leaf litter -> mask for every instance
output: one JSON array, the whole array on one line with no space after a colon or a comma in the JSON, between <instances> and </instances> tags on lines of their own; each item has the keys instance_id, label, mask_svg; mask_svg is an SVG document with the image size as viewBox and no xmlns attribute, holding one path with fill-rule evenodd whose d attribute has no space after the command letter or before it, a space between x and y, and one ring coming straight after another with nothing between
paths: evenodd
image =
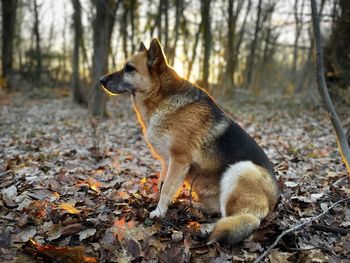
<instances>
[{"instance_id":1,"label":"leaf litter","mask_svg":"<svg viewBox=\"0 0 350 263\"><path fill-rule=\"evenodd\" d=\"M270 245L281 232L311 216L319 214L339 199L349 196L349 177L340 159L332 129L324 112L317 107L305 107L300 103L282 99L272 107L271 101L263 101L259 104L243 99L235 103L222 101L225 108L262 146L273 162L283 193L273 213L266 219L252 237L233 248L222 247L217 244L205 245L206 238L210 230L203 230L205 225L209 228L218 219L218 215L205 215L195 207L195 200L189 201L190 190L185 189L163 219L149 219L149 212L155 208L157 200L157 177L161 164L152 157L145 143L139 127L127 99L120 97L110 101L108 107L116 116L101 121L90 117L84 109L69 102L67 97L51 100L27 100L16 97L9 104L1 105L0 116L0 262L150 262L225 262L229 261L246 262L252 261ZM350 221L349 202L336 207L310 227L287 236L270 252L266 262L342 262L350 259Z\"/></svg>"}]
</instances>

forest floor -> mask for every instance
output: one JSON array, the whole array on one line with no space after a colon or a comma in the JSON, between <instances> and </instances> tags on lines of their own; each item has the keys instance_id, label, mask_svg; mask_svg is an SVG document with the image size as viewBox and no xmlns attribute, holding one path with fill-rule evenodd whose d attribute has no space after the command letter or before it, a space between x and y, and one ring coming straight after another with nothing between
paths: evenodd
<instances>
[{"instance_id":1,"label":"forest floor","mask_svg":"<svg viewBox=\"0 0 350 263\"><path fill-rule=\"evenodd\" d=\"M0 104L0 262L204 262L251 262L267 249L280 233L312 216L319 215L337 201L350 196L349 177L340 159L333 132L326 114L322 109L281 97L255 100L243 97L238 100L222 102L226 111L262 146L275 165L276 173L283 188L283 193L274 211L252 237L231 249L215 245L205 246L205 235L199 231L201 224L215 222L217 217L204 215L190 206L185 200L190 191L186 188L167 214L165 219L149 220L149 212L155 208L157 201L157 175L160 169L160 163L152 157L145 143L127 96L112 97L107 107L112 117L99 121L90 117L86 109L72 103L70 98L61 96L37 99L23 94L15 93L10 95L2 94ZM348 200L329 210L324 216L301 230L286 235L271 251L265 260L271 262L350 262L350 201Z\"/></svg>"}]
</instances>

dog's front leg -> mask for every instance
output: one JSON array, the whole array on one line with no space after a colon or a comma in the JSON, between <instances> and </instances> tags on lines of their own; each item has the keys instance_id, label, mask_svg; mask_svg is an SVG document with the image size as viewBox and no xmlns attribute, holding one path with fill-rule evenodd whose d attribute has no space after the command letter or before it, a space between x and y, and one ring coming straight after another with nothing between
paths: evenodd
<instances>
[{"instance_id":1,"label":"dog's front leg","mask_svg":"<svg viewBox=\"0 0 350 263\"><path fill-rule=\"evenodd\" d=\"M160 162L162 162L162 166L160 174L158 180L158 191L160 192L164 181L168 170L168 165L167 161L163 160Z\"/></svg>"},{"instance_id":2,"label":"dog's front leg","mask_svg":"<svg viewBox=\"0 0 350 263\"><path fill-rule=\"evenodd\" d=\"M157 217L161 217L165 215L167 211L169 205L172 201L179 188L181 187L189 171L189 164L181 160L170 157L168 170L161 190L160 197L158 204L156 209L150 213L150 218Z\"/></svg>"}]
</instances>

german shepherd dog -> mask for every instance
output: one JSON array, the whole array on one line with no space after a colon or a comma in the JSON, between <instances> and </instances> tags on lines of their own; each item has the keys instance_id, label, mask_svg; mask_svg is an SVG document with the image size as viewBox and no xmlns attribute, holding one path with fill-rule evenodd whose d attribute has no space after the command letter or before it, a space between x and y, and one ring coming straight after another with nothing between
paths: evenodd
<instances>
[{"instance_id":1,"label":"german shepherd dog","mask_svg":"<svg viewBox=\"0 0 350 263\"><path fill-rule=\"evenodd\" d=\"M192 184L192 188L198 196L199 201L208 212L221 212L222 217L215 225L207 243L217 241L233 245L249 236L253 231L259 227L261 220L273 210L280 193L279 189L273 170L273 166L264 152L258 145L244 130L219 108L207 92L179 76L168 64L159 41L155 38L151 42L148 50L142 42L138 52L130 57L120 71L101 77L100 82L105 91L111 95L127 92L131 93L131 100L144 134L146 141L152 152L163 163L159 178L160 199L155 210L150 213L150 217L163 217L176 194L186 180Z\"/></svg>"}]
</instances>

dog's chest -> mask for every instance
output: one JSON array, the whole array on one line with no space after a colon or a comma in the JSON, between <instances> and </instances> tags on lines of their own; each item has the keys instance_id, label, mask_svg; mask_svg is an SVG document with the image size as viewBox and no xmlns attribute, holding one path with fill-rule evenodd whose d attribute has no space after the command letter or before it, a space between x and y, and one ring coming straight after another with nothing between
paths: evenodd
<instances>
[{"instance_id":1,"label":"dog's chest","mask_svg":"<svg viewBox=\"0 0 350 263\"><path fill-rule=\"evenodd\" d=\"M171 141L170 135L170 131L162 127L162 122L165 116L161 113L157 113L153 114L149 121L148 126L146 132L146 136L147 140L152 146L158 155L164 159L168 159L169 157L170 139Z\"/></svg>"}]
</instances>

